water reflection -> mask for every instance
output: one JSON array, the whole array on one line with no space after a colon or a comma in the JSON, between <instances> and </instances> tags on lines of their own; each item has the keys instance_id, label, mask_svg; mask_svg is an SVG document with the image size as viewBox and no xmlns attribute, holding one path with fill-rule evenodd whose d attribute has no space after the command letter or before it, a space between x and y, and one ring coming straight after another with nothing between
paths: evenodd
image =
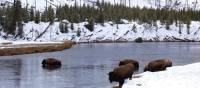
<instances>
[{"instance_id":1,"label":"water reflection","mask_svg":"<svg viewBox=\"0 0 200 88\"><path fill-rule=\"evenodd\" d=\"M107 73L117 66L119 61L126 58L134 58L140 62L140 68L138 73L142 72L144 64L151 60L159 58L172 58L173 64L176 65L183 65L192 63L196 62L200 62L200 53L199 55L200 47L200 43L140 43L142 44L134 43L123 43L111 44L79 44L71 49L59 52L54 52L37 54L33 54L10 56L0 57L0 82L1 88L110 88L113 86L109 82ZM62 67L58 69L53 70L43 69L41 63L43 59L49 57L56 58L62 61Z\"/></svg>"},{"instance_id":2,"label":"water reflection","mask_svg":"<svg viewBox=\"0 0 200 88\"><path fill-rule=\"evenodd\" d=\"M21 66L21 60L19 59L13 59L15 60L11 59L7 59L3 60L0 60L0 77L1 75L0 80L0 82L1 88L15 88L17 85L17 87L20 86L20 82Z\"/></svg>"}]
</instances>

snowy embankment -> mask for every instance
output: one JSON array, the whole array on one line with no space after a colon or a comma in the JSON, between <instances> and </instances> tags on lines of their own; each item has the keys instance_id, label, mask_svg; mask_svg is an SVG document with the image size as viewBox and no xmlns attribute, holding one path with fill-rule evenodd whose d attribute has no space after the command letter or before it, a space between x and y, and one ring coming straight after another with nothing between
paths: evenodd
<instances>
[{"instance_id":1,"label":"snowy embankment","mask_svg":"<svg viewBox=\"0 0 200 88\"><path fill-rule=\"evenodd\" d=\"M143 40L150 41L200 41L200 22L194 21L192 21L189 29L188 30L186 24L182 24L181 26L176 26L175 23L172 26L171 24L168 30L166 29L166 25L162 25L158 20L156 24L157 25L153 25L142 23L144 24L139 24L138 22L132 21L134 22L129 22L125 20L123 20L123 24L115 24L111 22L105 22L104 25L99 24L95 24L94 27L94 31L89 31L84 25L88 24L87 23L87 22L78 23L74 23L73 31L70 26L71 26L71 23L68 23L68 33L61 33L59 27L60 22L56 22L52 25L49 26L49 23L44 23L42 22L38 24L36 24L33 22L25 23L24 28L24 37L19 39L13 39L13 36L9 36L9 39L14 40L22 40L35 41L33 40L40 41L55 41L66 40L70 40L78 42L99 42L104 41L111 42L109 41L116 42L128 42L133 41L137 38L142 36ZM5 34L1 32L1 40L5 39L2 37L7 34ZM78 30L80 31L80 35L77 34ZM45 32L41 37L40 35L45 31ZM47 29L47 30L44 29L48 28Z\"/></svg>"},{"instance_id":2,"label":"snowy embankment","mask_svg":"<svg viewBox=\"0 0 200 88\"><path fill-rule=\"evenodd\" d=\"M123 86L123 88L199 88L199 84L200 76L199 78L200 68L200 63L196 63L192 64L183 66L176 66L169 68L168 67L166 71L154 72L147 72L140 74L142 76L139 78L135 78L131 80L128 80Z\"/></svg>"}]
</instances>

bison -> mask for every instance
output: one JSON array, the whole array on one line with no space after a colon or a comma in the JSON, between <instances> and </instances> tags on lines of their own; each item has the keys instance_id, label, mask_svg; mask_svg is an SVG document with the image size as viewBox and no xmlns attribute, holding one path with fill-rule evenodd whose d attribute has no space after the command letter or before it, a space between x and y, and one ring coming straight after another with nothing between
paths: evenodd
<instances>
[{"instance_id":1,"label":"bison","mask_svg":"<svg viewBox=\"0 0 200 88\"><path fill-rule=\"evenodd\" d=\"M167 67L171 67L172 65L172 61L171 61L168 59L161 59L159 60L155 60L150 62L146 65L145 66L144 71L149 71L153 72L166 70Z\"/></svg>"},{"instance_id":2,"label":"bison","mask_svg":"<svg viewBox=\"0 0 200 88\"><path fill-rule=\"evenodd\" d=\"M128 79L132 79L133 71L134 73L134 68L135 68L133 64L129 63L125 65L122 65L114 69L113 71L109 72L109 79L110 83L114 82L112 81L119 82L119 87L121 88L124 83L125 79L130 78Z\"/></svg>"},{"instance_id":3,"label":"bison","mask_svg":"<svg viewBox=\"0 0 200 88\"><path fill-rule=\"evenodd\" d=\"M44 59L42 62L42 67L44 68L51 69L55 69L61 67L61 61L53 58L46 58L48 59Z\"/></svg>"},{"instance_id":4,"label":"bison","mask_svg":"<svg viewBox=\"0 0 200 88\"><path fill-rule=\"evenodd\" d=\"M133 64L135 68L134 71L138 70L139 68L139 62L135 60L130 59L126 59L124 60L119 62L119 66L129 64L127 63L132 63Z\"/></svg>"}]
</instances>

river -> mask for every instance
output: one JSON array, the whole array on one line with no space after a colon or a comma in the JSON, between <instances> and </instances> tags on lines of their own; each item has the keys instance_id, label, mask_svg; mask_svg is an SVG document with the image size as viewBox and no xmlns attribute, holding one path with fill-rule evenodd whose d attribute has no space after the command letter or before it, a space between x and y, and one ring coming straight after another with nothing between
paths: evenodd
<instances>
[{"instance_id":1,"label":"river","mask_svg":"<svg viewBox=\"0 0 200 88\"><path fill-rule=\"evenodd\" d=\"M118 65L119 61L128 58L132 58L139 61L140 65L140 69L137 73L142 73L144 64L151 60L162 58L171 58L173 65L184 65L193 63L200 62L200 43L196 42L147 42L145 43L106 43L76 44L73 48L62 51L57 52L53 52L33 54L20 55L10 56L4 56L0 57L0 88L111 88L113 84L109 84L107 73L111 70ZM62 61L62 66L60 69L52 70L43 69L41 66L41 63L44 58L51 57L57 58Z\"/></svg>"}]
</instances>

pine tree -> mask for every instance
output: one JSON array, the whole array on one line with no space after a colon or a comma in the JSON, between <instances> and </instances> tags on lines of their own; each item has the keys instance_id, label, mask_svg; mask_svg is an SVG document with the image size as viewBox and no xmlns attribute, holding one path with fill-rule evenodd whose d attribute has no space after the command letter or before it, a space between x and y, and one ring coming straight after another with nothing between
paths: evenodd
<instances>
[{"instance_id":1,"label":"pine tree","mask_svg":"<svg viewBox=\"0 0 200 88\"><path fill-rule=\"evenodd\" d=\"M76 34L78 38L79 37L81 36L81 32L80 29L78 29Z\"/></svg>"},{"instance_id":2,"label":"pine tree","mask_svg":"<svg viewBox=\"0 0 200 88\"><path fill-rule=\"evenodd\" d=\"M71 30L74 30L74 23L71 23L71 27L70 25Z\"/></svg>"},{"instance_id":3,"label":"pine tree","mask_svg":"<svg viewBox=\"0 0 200 88\"><path fill-rule=\"evenodd\" d=\"M64 33L64 24L61 22L60 21L59 28L61 33Z\"/></svg>"},{"instance_id":4,"label":"pine tree","mask_svg":"<svg viewBox=\"0 0 200 88\"><path fill-rule=\"evenodd\" d=\"M190 34L190 29L191 19L188 15L186 18L186 20L187 32L187 34Z\"/></svg>"},{"instance_id":5,"label":"pine tree","mask_svg":"<svg viewBox=\"0 0 200 88\"><path fill-rule=\"evenodd\" d=\"M101 9L99 13L97 16L96 21L97 23L101 23L103 26L104 22L105 19L104 18L104 13Z\"/></svg>"},{"instance_id":6,"label":"pine tree","mask_svg":"<svg viewBox=\"0 0 200 88\"><path fill-rule=\"evenodd\" d=\"M35 22L36 24L40 23L40 12L38 11L37 10L35 18Z\"/></svg>"},{"instance_id":7,"label":"pine tree","mask_svg":"<svg viewBox=\"0 0 200 88\"><path fill-rule=\"evenodd\" d=\"M88 19L88 24L86 25L84 25L88 30L92 32L93 30L94 32L94 23L93 18L89 18L91 19Z\"/></svg>"},{"instance_id":8,"label":"pine tree","mask_svg":"<svg viewBox=\"0 0 200 88\"><path fill-rule=\"evenodd\" d=\"M55 15L53 8L50 6L49 6L46 14L47 14L48 21L52 24L54 23Z\"/></svg>"},{"instance_id":9,"label":"pine tree","mask_svg":"<svg viewBox=\"0 0 200 88\"><path fill-rule=\"evenodd\" d=\"M18 0L14 0L14 3L12 7L10 9L9 7L7 13L6 18L6 20L5 24L6 22L4 30L7 34L10 34L15 35L16 27L17 27L17 23L21 23L22 21L22 19L21 14L22 16L21 11L22 13L21 2Z\"/></svg>"},{"instance_id":10,"label":"pine tree","mask_svg":"<svg viewBox=\"0 0 200 88\"><path fill-rule=\"evenodd\" d=\"M178 25L179 27L179 34L182 34L182 22L180 20Z\"/></svg>"},{"instance_id":11,"label":"pine tree","mask_svg":"<svg viewBox=\"0 0 200 88\"><path fill-rule=\"evenodd\" d=\"M65 33L68 33L68 23L65 22L64 25L64 29Z\"/></svg>"},{"instance_id":12,"label":"pine tree","mask_svg":"<svg viewBox=\"0 0 200 88\"><path fill-rule=\"evenodd\" d=\"M28 23L29 19L29 14L27 10L27 8L24 8L22 11L22 18L25 23Z\"/></svg>"},{"instance_id":13,"label":"pine tree","mask_svg":"<svg viewBox=\"0 0 200 88\"><path fill-rule=\"evenodd\" d=\"M33 8L31 8L30 15L30 21L34 21L35 13Z\"/></svg>"},{"instance_id":14,"label":"pine tree","mask_svg":"<svg viewBox=\"0 0 200 88\"><path fill-rule=\"evenodd\" d=\"M43 22L47 22L46 11L44 11L41 15L41 21Z\"/></svg>"},{"instance_id":15,"label":"pine tree","mask_svg":"<svg viewBox=\"0 0 200 88\"><path fill-rule=\"evenodd\" d=\"M22 38L24 34L23 30L23 26L22 22L20 22L16 25L18 25L17 30L17 35L14 37L18 37L18 35L21 39Z\"/></svg>"},{"instance_id":16,"label":"pine tree","mask_svg":"<svg viewBox=\"0 0 200 88\"><path fill-rule=\"evenodd\" d=\"M68 33L68 23L65 22L65 23L60 22L59 26L61 34L62 33Z\"/></svg>"}]
</instances>

